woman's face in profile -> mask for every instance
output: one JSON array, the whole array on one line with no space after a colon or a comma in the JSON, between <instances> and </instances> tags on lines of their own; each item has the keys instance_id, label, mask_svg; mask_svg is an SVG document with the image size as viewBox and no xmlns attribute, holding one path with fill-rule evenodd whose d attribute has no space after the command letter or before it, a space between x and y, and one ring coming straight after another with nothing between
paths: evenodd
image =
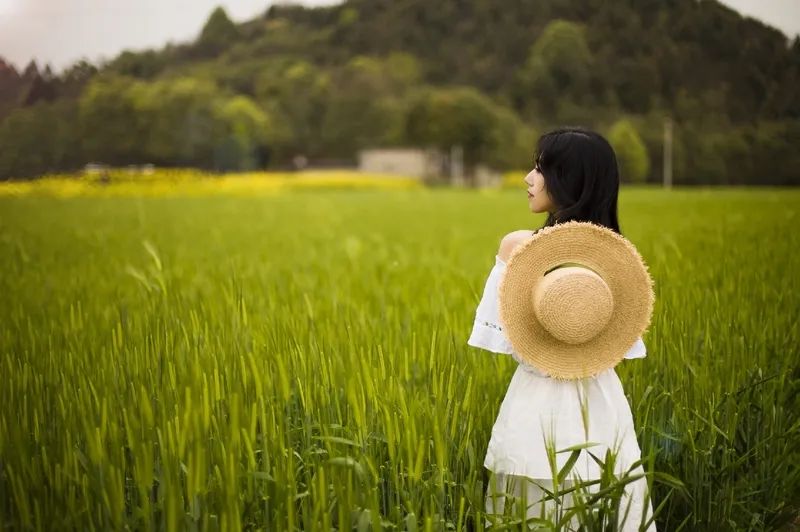
<instances>
[{"instance_id":1,"label":"woman's face in profile","mask_svg":"<svg viewBox=\"0 0 800 532\"><path fill-rule=\"evenodd\" d=\"M551 212L556 209L551 199L546 190L544 177L541 173L537 164L534 168L524 179L527 186L529 208L533 213Z\"/></svg>"}]
</instances>

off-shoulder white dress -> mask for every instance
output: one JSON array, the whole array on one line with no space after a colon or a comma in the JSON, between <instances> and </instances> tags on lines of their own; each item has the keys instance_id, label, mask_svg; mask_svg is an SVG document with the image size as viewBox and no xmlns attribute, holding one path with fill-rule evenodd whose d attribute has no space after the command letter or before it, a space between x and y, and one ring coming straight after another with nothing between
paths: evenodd
<instances>
[{"instance_id":1,"label":"off-shoulder white dress","mask_svg":"<svg viewBox=\"0 0 800 532\"><path fill-rule=\"evenodd\" d=\"M620 477L641 455L635 432L631 410L616 371L612 368L594 377L571 381L551 379L521 360L514 351L503 330L498 311L498 284L507 264L497 255L475 314L475 321L467 344L501 354L510 354L519 364L512 378L493 427L483 466L494 473L495 487L487 491L487 513L502 512L505 501L489 492L504 492L519 495L525 489L529 508L527 515L537 517L554 509L553 503L533 504L542 494L540 486L552 490L552 471L545 448L545 439L551 440L557 451L574 445L594 442L599 444L588 448L599 459L605 459L606 448L618 452L615 470ZM646 496L647 486L645 477L628 485L622 507L630 506L621 530L638 530L643 511L647 521L653 514L651 501ZM564 488L578 477L583 480L600 478L600 467L584 449L573 467ZM647 349L640 337L624 355L624 359L645 358ZM556 453L556 470L560 471L569 458L570 452ZM569 507L571 499L564 497L562 505ZM646 531L656 531L655 525L651 524Z\"/></svg>"}]
</instances>

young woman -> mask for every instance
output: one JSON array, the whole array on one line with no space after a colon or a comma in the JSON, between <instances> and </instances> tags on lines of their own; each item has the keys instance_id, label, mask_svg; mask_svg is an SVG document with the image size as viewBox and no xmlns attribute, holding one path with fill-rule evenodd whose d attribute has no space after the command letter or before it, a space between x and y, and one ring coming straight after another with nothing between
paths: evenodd
<instances>
[{"instance_id":1,"label":"young woman","mask_svg":"<svg viewBox=\"0 0 800 532\"><path fill-rule=\"evenodd\" d=\"M628 402L617 374L612 367L593 378L563 381L547 377L517 356L503 330L497 307L497 287L512 250L536 232L520 230L508 234L502 239L481 300L468 344L497 353L511 354L519 364L509 386L493 428L484 463L492 475L486 498L487 514L499 514L511 509L515 514L520 510L506 507L524 501L528 510L522 512L528 518L541 517L556 521L578 500L570 493L563 495L557 502L544 500L545 490L554 490L552 469L546 448L550 444L556 451L590 441L601 445L588 448L596 456L605 460L607 449L616 454L615 473L621 477L641 455ZM619 175L615 154L609 143L599 134L580 128L562 128L543 135L538 142L534 168L524 179L527 186L529 209L535 213L549 213L543 228L573 220L592 222L620 233L617 214ZM639 522L651 520L653 510L648 496L646 479L642 477L626 486L621 502L618 524L622 530L639 530ZM570 488L577 479L589 480L601 477L600 468L584 450L571 469L572 475L559 486L559 492ZM646 357L646 350L640 337L625 355L626 359ZM571 453L559 453L557 466L561 468ZM576 515L566 529L577 529L580 523ZM646 530L656 531L652 522ZM640 465L634 472L644 473Z\"/></svg>"}]
</instances>

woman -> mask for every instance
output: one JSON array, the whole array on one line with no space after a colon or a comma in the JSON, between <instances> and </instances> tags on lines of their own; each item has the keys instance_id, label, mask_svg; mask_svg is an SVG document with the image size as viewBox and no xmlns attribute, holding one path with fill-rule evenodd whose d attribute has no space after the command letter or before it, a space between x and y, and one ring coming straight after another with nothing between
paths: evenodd
<instances>
[{"instance_id":1,"label":"woman","mask_svg":"<svg viewBox=\"0 0 800 532\"><path fill-rule=\"evenodd\" d=\"M482 297L468 344L498 353L511 354L519 363L502 404L492 432L484 464L491 473L492 481L487 492L487 515L506 512L509 496L522 499L526 506L525 517L558 520L578 500L571 492L559 498L560 505L544 500L545 490L554 491L553 466L560 471L572 453L553 455L552 451L590 442L598 444L587 449L604 460L608 451L615 453L614 472L620 478L641 456L629 405L616 372L611 368L594 377L570 382L549 378L517 356L503 330L497 307L497 286L513 249L532 236L531 230L520 230L506 235L502 240ZM537 213L548 212L544 228L568 221L592 222L620 233L617 215L619 176L615 154L608 142L599 134L580 128L562 128L543 135L538 142L535 168L525 177L530 211ZM617 522L622 530L639 530L639 523L649 521L653 514L645 477L625 486ZM569 477L558 488L561 492L578 482L601 478L601 468L585 449L572 465ZM647 352L640 337L623 358L644 358ZM576 514L567 524L575 529L580 525ZM645 530L654 531L656 526L652 522ZM597 482L584 493L597 490ZM639 465L633 473L644 473Z\"/></svg>"}]
</instances>

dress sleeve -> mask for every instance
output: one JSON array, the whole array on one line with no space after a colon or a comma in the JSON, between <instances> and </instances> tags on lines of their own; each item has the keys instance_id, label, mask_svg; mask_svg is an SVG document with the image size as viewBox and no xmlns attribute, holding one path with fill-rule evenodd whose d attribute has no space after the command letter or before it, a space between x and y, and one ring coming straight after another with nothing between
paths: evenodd
<instances>
[{"instance_id":1,"label":"dress sleeve","mask_svg":"<svg viewBox=\"0 0 800 532\"><path fill-rule=\"evenodd\" d=\"M624 359L646 358L646 347L641 337L640 336L629 350L628 350L624 356Z\"/></svg>"},{"instance_id":2,"label":"dress sleeve","mask_svg":"<svg viewBox=\"0 0 800 532\"><path fill-rule=\"evenodd\" d=\"M471 334L467 342L469 346L477 347L501 354L514 354L512 347L505 334L499 319L498 302L498 284L506 264L496 255L495 264L490 272L484 287L482 296L475 313L475 317Z\"/></svg>"}]
</instances>

